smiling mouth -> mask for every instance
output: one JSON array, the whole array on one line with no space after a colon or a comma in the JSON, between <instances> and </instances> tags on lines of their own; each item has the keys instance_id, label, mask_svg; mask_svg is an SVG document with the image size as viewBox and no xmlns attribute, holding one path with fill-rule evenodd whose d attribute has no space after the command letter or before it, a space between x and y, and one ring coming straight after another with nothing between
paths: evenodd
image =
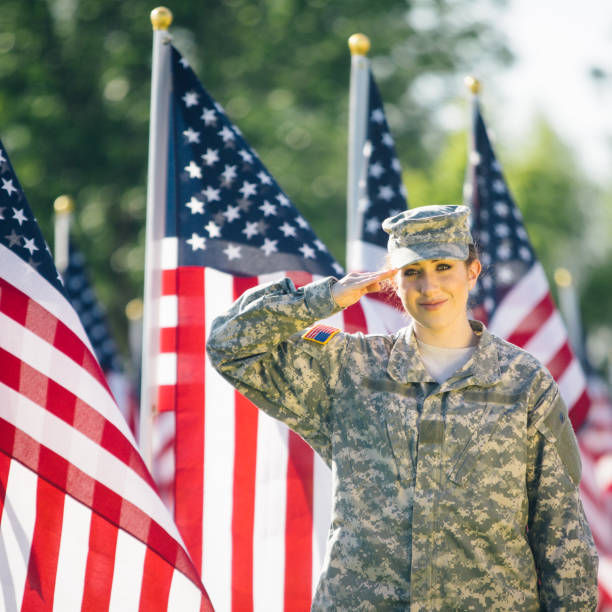
<instances>
[{"instance_id":1,"label":"smiling mouth","mask_svg":"<svg viewBox=\"0 0 612 612\"><path fill-rule=\"evenodd\" d=\"M439 300L424 302L419 303L419 306L427 310L435 310L441 307L445 304L447 300L445 299L441 299Z\"/></svg>"}]
</instances>

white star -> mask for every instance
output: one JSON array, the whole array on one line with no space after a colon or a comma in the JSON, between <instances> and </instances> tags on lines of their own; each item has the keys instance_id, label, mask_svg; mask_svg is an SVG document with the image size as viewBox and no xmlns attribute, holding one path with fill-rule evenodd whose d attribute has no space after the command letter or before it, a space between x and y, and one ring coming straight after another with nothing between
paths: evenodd
<instances>
[{"instance_id":1,"label":"white star","mask_svg":"<svg viewBox=\"0 0 612 612\"><path fill-rule=\"evenodd\" d=\"M236 170L236 165L227 165L226 163L224 171L221 174L226 184L227 183L231 183L237 175Z\"/></svg>"},{"instance_id":2,"label":"white star","mask_svg":"<svg viewBox=\"0 0 612 612\"><path fill-rule=\"evenodd\" d=\"M200 250L205 250L206 246L206 238L202 237L195 233L192 233L192 237L185 241L192 247L192 251Z\"/></svg>"},{"instance_id":3,"label":"white star","mask_svg":"<svg viewBox=\"0 0 612 612\"><path fill-rule=\"evenodd\" d=\"M8 160L5 158L2 150L0 150L0 163L5 162Z\"/></svg>"},{"instance_id":4,"label":"white star","mask_svg":"<svg viewBox=\"0 0 612 612\"><path fill-rule=\"evenodd\" d=\"M401 173L401 165L398 158L396 157L394 157L391 164L393 169L398 173L402 174Z\"/></svg>"},{"instance_id":5,"label":"white star","mask_svg":"<svg viewBox=\"0 0 612 612\"><path fill-rule=\"evenodd\" d=\"M475 166L480 164L481 160L481 158L480 154L476 151L471 151L469 155L469 160L471 164Z\"/></svg>"},{"instance_id":6,"label":"white star","mask_svg":"<svg viewBox=\"0 0 612 612\"><path fill-rule=\"evenodd\" d=\"M189 174L191 179L196 178L202 178L201 171L200 167L192 160L189 165L184 168Z\"/></svg>"},{"instance_id":7,"label":"white star","mask_svg":"<svg viewBox=\"0 0 612 612\"><path fill-rule=\"evenodd\" d=\"M2 180L3 184L1 188L6 190L7 193L10 197L12 194L12 192L17 192L18 190L13 186L13 182L12 179L7 180L3 179Z\"/></svg>"},{"instance_id":8,"label":"white star","mask_svg":"<svg viewBox=\"0 0 612 612\"><path fill-rule=\"evenodd\" d=\"M201 118L204 122L206 126L212 125L216 125L217 121L216 113L214 109L205 108L202 113Z\"/></svg>"},{"instance_id":9,"label":"white star","mask_svg":"<svg viewBox=\"0 0 612 612\"><path fill-rule=\"evenodd\" d=\"M272 180L270 176L265 172L264 171L260 171L257 175L257 176L262 184L270 185L272 184Z\"/></svg>"},{"instance_id":10,"label":"white star","mask_svg":"<svg viewBox=\"0 0 612 612\"><path fill-rule=\"evenodd\" d=\"M496 235L503 238L509 236L510 232L508 225L504 224L496 224L494 230Z\"/></svg>"},{"instance_id":11,"label":"white star","mask_svg":"<svg viewBox=\"0 0 612 612\"><path fill-rule=\"evenodd\" d=\"M191 200L185 204L190 209L192 214L203 214L204 210L204 203L196 198L195 196L192 196Z\"/></svg>"},{"instance_id":12,"label":"white star","mask_svg":"<svg viewBox=\"0 0 612 612\"><path fill-rule=\"evenodd\" d=\"M222 250L227 256L230 261L234 259L239 259L241 256L240 250L240 246L234 245L229 244L226 249Z\"/></svg>"},{"instance_id":13,"label":"white star","mask_svg":"<svg viewBox=\"0 0 612 612\"><path fill-rule=\"evenodd\" d=\"M504 182L500 179L496 179L493 183L492 188L493 186L493 190L497 193L505 193L506 189Z\"/></svg>"},{"instance_id":14,"label":"white star","mask_svg":"<svg viewBox=\"0 0 612 612\"><path fill-rule=\"evenodd\" d=\"M200 141L200 133L195 131L190 127L187 130L183 131L184 136L187 138L187 142L192 143L199 143Z\"/></svg>"},{"instance_id":15,"label":"white star","mask_svg":"<svg viewBox=\"0 0 612 612\"><path fill-rule=\"evenodd\" d=\"M241 149L238 153L242 158L244 162L248 163L252 163L253 159L253 156L245 149Z\"/></svg>"},{"instance_id":16,"label":"white star","mask_svg":"<svg viewBox=\"0 0 612 612\"><path fill-rule=\"evenodd\" d=\"M206 189L203 189L202 192L208 202L220 201L220 190L216 189L211 186L207 186Z\"/></svg>"},{"instance_id":17,"label":"white star","mask_svg":"<svg viewBox=\"0 0 612 612\"><path fill-rule=\"evenodd\" d=\"M249 239L253 237L253 236L259 233L258 224L257 222L251 222L247 221L245 228L241 231L246 235L247 239Z\"/></svg>"},{"instance_id":18,"label":"white star","mask_svg":"<svg viewBox=\"0 0 612 612\"><path fill-rule=\"evenodd\" d=\"M37 246L34 243L34 238L30 239L28 239L24 237L24 248L28 250L30 253L30 255L32 255L34 251L39 250Z\"/></svg>"},{"instance_id":19,"label":"white star","mask_svg":"<svg viewBox=\"0 0 612 612\"><path fill-rule=\"evenodd\" d=\"M280 193L276 197L281 206L289 207L290 205L290 201L284 194Z\"/></svg>"},{"instance_id":20,"label":"white star","mask_svg":"<svg viewBox=\"0 0 612 612\"><path fill-rule=\"evenodd\" d=\"M315 251L311 247L306 244L303 244L298 250L302 253L305 258L315 258Z\"/></svg>"},{"instance_id":21,"label":"white star","mask_svg":"<svg viewBox=\"0 0 612 612\"><path fill-rule=\"evenodd\" d=\"M495 305L495 303L493 299L489 297L484 300L484 304L485 308L488 312L492 311Z\"/></svg>"},{"instance_id":22,"label":"white star","mask_svg":"<svg viewBox=\"0 0 612 612\"><path fill-rule=\"evenodd\" d=\"M497 249L497 253L498 257L502 260L508 260L510 257L512 253L510 245L506 242L503 242L503 243L499 245Z\"/></svg>"},{"instance_id":23,"label":"white star","mask_svg":"<svg viewBox=\"0 0 612 612\"><path fill-rule=\"evenodd\" d=\"M182 57L180 61L180 64L185 68L189 67L189 64L186 58Z\"/></svg>"},{"instance_id":24,"label":"white star","mask_svg":"<svg viewBox=\"0 0 612 612\"><path fill-rule=\"evenodd\" d=\"M264 216L274 215L278 214L276 212L276 206L271 204L269 201L265 200L262 206L258 208L263 211Z\"/></svg>"},{"instance_id":25,"label":"white star","mask_svg":"<svg viewBox=\"0 0 612 612\"><path fill-rule=\"evenodd\" d=\"M374 162L376 163L371 164L368 171L369 175L372 176L377 179L384 173L384 169L382 165L378 162Z\"/></svg>"},{"instance_id":26,"label":"white star","mask_svg":"<svg viewBox=\"0 0 612 612\"><path fill-rule=\"evenodd\" d=\"M191 92L186 92L182 99L183 99L187 108L194 106L198 104L198 96L196 92L194 91L189 91Z\"/></svg>"},{"instance_id":27,"label":"white star","mask_svg":"<svg viewBox=\"0 0 612 612\"><path fill-rule=\"evenodd\" d=\"M203 228L208 231L210 239L211 238L217 238L221 236L220 227L211 220L210 220L208 224Z\"/></svg>"},{"instance_id":28,"label":"white star","mask_svg":"<svg viewBox=\"0 0 612 612\"><path fill-rule=\"evenodd\" d=\"M504 217L508 215L509 211L509 207L507 203L503 201L498 201L494 203L494 208L497 214Z\"/></svg>"},{"instance_id":29,"label":"white star","mask_svg":"<svg viewBox=\"0 0 612 612\"><path fill-rule=\"evenodd\" d=\"M506 285L510 285L514 281L515 275L513 269L508 265L498 265L497 268L497 278L499 282Z\"/></svg>"},{"instance_id":30,"label":"white star","mask_svg":"<svg viewBox=\"0 0 612 612\"><path fill-rule=\"evenodd\" d=\"M363 197L359 198L358 203L358 208L360 212L365 212L369 209L371 205L371 201L368 197L364 195Z\"/></svg>"},{"instance_id":31,"label":"white star","mask_svg":"<svg viewBox=\"0 0 612 612\"><path fill-rule=\"evenodd\" d=\"M500 164L499 163L496 159L494 159L491 164L491 168L496 171L501 172L502 169Z\"/></svg>"},{"instance_id":32,"label":"white star","mask_svg":"<svg viewBox=\"0 0 612 612\"><path fill-rule=\"evenodd\" d=\"M387 201L391 200L394 196L395 194L392 188L388 185L384 185L379 187L378 197L386 201Z\"/></svg>"},{"instance_id":33,"label":"white star","mask_svg":"<svg viewBox=\"0 0 612 612\"><path fill-rule=\"evenodd\" d=\"M528 261L531 259L531 254L529 250L526 246L522 246L519 250L519 255L523 260Z\"/></svg>"},{"instance_id":34,"label":"white star","mask_svg":"<svg viewBox=\"0 0 612 612\"><path fill-rule=\"evenodd\" d=\"M206 153L201 155L203 160L207 166L212 166L215 162L219 161L218 150L209 148L208 147Z\"/></svg>"},{"instance_id":35,"label":"white star","mask_svg":"<svg viewBox=\"0 0 612 612\"><path fill-rule=\"evenodd\" d=\"M366 225L366 231L370 233L376 233L380 227L380 222L376 217L372 217L367 220Z\"/></svg>"},{"instance_id":36,"label":"white star","mask_svg":"<svg viewBox=\"0 0 612 612\"><path fill-rule=\"evenodd\" d=\"M344 275L344 271L342 267L338 262L334 262L333 265L334 270L340 275Z\"/></svg>"},{"instance_id":37,"label":"white star","mask_svg":"<svg viewBox=\"0 0 612 612\"><path fill-rule=\"evenodd\" d=\"M296 237L296 227L292 226L285 221L282 226L279 227L279 230L283 232L284 236L287 237L291 236Z\"/></svg>"},{"instance_id":38,"label":"white star","mask_svg":"<svg viewBox=\"0 0 612 612\"><path fill-rule=\"evenodd\" d=\"M490 235L488 232L484 231L480 233L479 237L478 242L484 245L488 245L490 241Z\"/></svg>"},{"instance_id":39,"label":"white star","mask_svg":"<svg viewBox=\"0 0 612 612\"><path fill-rule=\"evenodd\" d=\"M389 132L385 132L382 137L382 143L388 147L393 147L394 145L394 141L390 133Z\"/></svg>"},{"instance_id":40,"label":"white star","mask_svg":"<svg viewBox=\"0 0 612 612\"><path fill-rule=\"evenodd\" d=\"M384 114L381 108L378 108L373 110L370 116L371 121L375 122L376 123L382 123L384 120Z\"/></svg>"},{"instance_id":41,"label":"white star","mask_svg":"<svg viewBox=\"0 0 612 612\"><path fill-rule=\"evenodd\" d=\"M10 234L5 236L5 239L9 242L8 246L11 247L16 246L14 245L19 245L22 236L18 234L12 229Z\"/></svg>"},{"instance_id":42,"label":"white star","mask_svg":"<svg viewBox=\"0 0 612 612\"><path fill-rule=\"evenodd\" d=\"M254 183L250 183L247 181L243 181L243 186L239 190L245 200L252 195L256 195L257 191L257 185Z\"/></svg>"},{"instance_id":43,"label":"white star","mask_svg":"<svg viewBox=\"0 0 612 612\"><path fill-rule=\"evenodd\" d=\"M267 238L264 239L264 244L260 247L264 252L268 257L270 254L278 251L277 244L278 240L271 240Z\"/></svg>"},{"instance_id":44,"label":"white star","mask_svg":"<svg viewBox=\"0 0 612 612\"><path fill-rule=\"evenodd\" d=\"M327 249L323 243L318 239L314 241L314 243L318 250L325 252L327 251Z\"/></svg>"},{"instance_id":45,"label":"white star","mask_svg":"<svg viewBox=\"0 0 612 612\"><path fill-rule=\"evenodd\" d=\"M235 135L227 126L223 126L222 130L217 134L223 139L224 143L235 140Z\"/></svg>"},{"instance_id":46,"label":"white star","mask_svg":"<svg viewBox=\"0 0 612 612\"><path fill-rule=\"evenodd\" d=\"M487 289L491 289L493 282L490 276L485 276L480 278L484 289L489 290Z\"/></svg>"},{"instance_id":47,"label":"white star","mask_svg":"<svg viewBox=\"0 0 612 612\"><path fill-rule=\"evenodd\" d=\"M27 220L27 218L24 213L23 209L19 209L13 208L13 219L17 220L20 226Z\"/></svg>"},{"instance_id":48,"label":"white star","mask_svg":"<svg viewBox=\"0 0 612 612\"><path fill-rule=\"evenodd\" d=\"M309 224L308 223L303 217L299 216L295 218L295 220L302 229L306 229L309 228Z\"/></svg>"},{"instance_id":49,"label":"white star","mask_svg":"<svg viewBox=\"0 0 612 612\"><path fill-rule=\"evenodd\" d=\"M234 220L239 218L240 214L239 207L237 206L228 205L227 209L222 213L226 218L228 222L232 222Z\"/></svg>"}]
</instances>

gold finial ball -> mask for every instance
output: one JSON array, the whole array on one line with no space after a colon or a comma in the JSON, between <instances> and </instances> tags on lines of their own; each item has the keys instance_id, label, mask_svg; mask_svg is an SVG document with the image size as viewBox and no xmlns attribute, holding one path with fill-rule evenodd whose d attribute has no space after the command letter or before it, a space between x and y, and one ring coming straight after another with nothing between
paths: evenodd
<instances>
[{"instance_id":1,"label":"gold finial ball","mask_svg":"<svg viewBox=\"0 0 612 612\"><path fill-rule=\"evenodd\" d=\"M466 86L471 92L471 93L475 95L479 93L481 86L480 81L473 76L467 76L463 79Z\"/></svg>"},{"instance_id":2,"label":"gold finial ball","mask_svg":"<svg viewBox=\"0 0 612 612\"><path fill-rule=\"evenodd\" d=\"M143 314L143 302L140 298L135 298L128 302L125 308L125 312L128 319L132 321L136 321L142 318Z\"/></svg>"},{"instance_id":3,"label":"gold finial ball","mask_svg":"<svg viewBox=\"0 0 612 612\"><path fill-rule=\"evenodd\" d=\"M554 278L555 282L559 287L564 288L569 288L572 284L572 277L571 273L568 269L560 267L555 270L554 274Z\"/></svg>"},{"instance_id":4,"label":"gold finial ball","mask_svg":"<svg viewBox=\"0 0 612 612\"><path fill-rule=\"evenodd\" d=\"M153 30L167 30L172 23L173 17L171 11L165 7L161 6L152 10L150 16L151 22L153 26Z\"/></svg>"},{"instance_id":5,"label":"gold finial ball","mask_svg":"<svg viewBox=\"0 0 612 612\"><path fill-rule=\"evenodd\" d=\"M54 204L54 211L58 214L68 214L74 211L74 202L73 198L67 195L61 195L55 199Z\"/></svg>"},{"instance_id":6,"label":"gold finial ball","mask_svg":"<svg viewBox=\"0 0 612 612\"><path fill-rule=\"evenodd\" d=\"M357 33L350 36L348 40L348 44L352 55L367 55L370 49L370 40L365 34Z\"/></svg>"}]
</instances>

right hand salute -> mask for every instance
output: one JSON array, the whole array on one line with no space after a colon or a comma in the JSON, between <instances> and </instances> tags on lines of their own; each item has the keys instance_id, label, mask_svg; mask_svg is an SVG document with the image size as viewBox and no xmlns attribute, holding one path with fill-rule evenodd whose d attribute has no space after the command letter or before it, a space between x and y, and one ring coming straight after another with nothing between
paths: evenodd
<instances>
[{"instance_id":1,"label":"right hand salute","mask_svg":"<svg viewBox=\"0 0 612 612\"><path fill-rule=\"evenodd\" d=\"M387 280L393 277L397 270L392 269L382 271L357 273L352 271L332 286L332 295L334 300L340 307L345 308L359 301L361 297L369 293L377 292L381 290L383 281Z\"/></svg>"}]
</instances>

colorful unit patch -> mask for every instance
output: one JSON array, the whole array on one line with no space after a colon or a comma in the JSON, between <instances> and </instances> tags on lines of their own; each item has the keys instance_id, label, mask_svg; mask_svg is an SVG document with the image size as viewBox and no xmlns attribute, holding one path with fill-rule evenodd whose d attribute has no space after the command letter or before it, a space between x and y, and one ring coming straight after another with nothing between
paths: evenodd
<instances>
[{"instance_id":1,"label":"colorful unit patch","mask_svg":"<svg viewBox=\"0 0 612 612\"><path fill-rule=\"evenodd\" d=\"M322 324L317 324L310 328L303 334L302 338L305 339L322 344L326 344L332 337L340 331L340 329L330 326Z\"/></svg>"}]
</instances>

